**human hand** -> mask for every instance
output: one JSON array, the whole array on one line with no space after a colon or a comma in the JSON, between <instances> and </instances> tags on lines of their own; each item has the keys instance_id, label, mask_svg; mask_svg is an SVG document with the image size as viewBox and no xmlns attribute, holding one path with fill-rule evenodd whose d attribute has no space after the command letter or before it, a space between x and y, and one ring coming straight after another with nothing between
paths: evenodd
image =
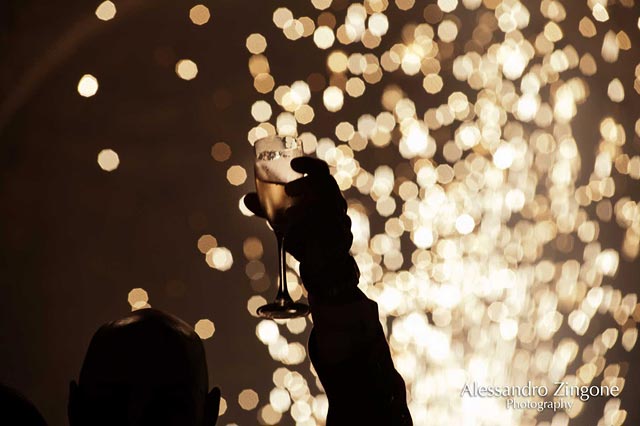
<instances>
[{"instance_id":1,"label":"human hand","mask_svg":"<svg viewBox=\"0 0 640 426\"><path fill-rule=\"evenodd\" d=\"M297 201L286 211L285 249L299 261L302 280L310 295L310 300L315 299L330 302L334 299L343 297L356 289L359 273L355 262L348 252L353 239L350 229L351 221L347 214L347 205L325 161L309 157L298 157L291 161L291 168L305 176L285 185L285 191ZM257 194L251 193L244 198L245 205L257 216L266 217L261 207Z\"/></svg>"}]
</instances>

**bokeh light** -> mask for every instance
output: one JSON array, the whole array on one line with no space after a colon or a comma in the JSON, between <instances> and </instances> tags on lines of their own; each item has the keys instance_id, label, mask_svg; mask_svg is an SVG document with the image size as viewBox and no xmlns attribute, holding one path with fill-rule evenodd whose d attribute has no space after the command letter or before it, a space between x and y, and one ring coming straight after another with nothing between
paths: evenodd
<instances>
[{"instance_id":1,"label":"bokeh light","mask_svg":"<svg viewBox=\"0 0 640 426\"><path fill-rule=\"evenodd\" d=\"M224 247L214 247L209 250L205 255L205 259L207 263L211 268L220 270L221 271L226 271L230 269L233 263L233 257L231 252L228 248Z\"/></svg>"},{"instance_id":2,"label":"bokeh light","mask_svg":"<svg viewBox=\"0 0 640 426\"><path fill-rule=\"evenodd\" d=\"M98 164L102 170L110 172L118 168L120 162L119 157L117 153L111 149L104 149L99 152L97 159Z\"/></svg>"},{"instance_id":3,"label":"bokeh light","mask_svg":"<svg viewBox=\"0 0 640 426\"><path fill-rule=\"evenodd\" d=\"M205 5L199 4L192 7L189 12L189 16L191 21L196 25L201 26L209 22L210 18L210 11Z\"/></svg>"},{"instance_id":4,"label":"bokeh light","mask_svg":"<svg viewBox=\"0 0 640 426\"><path fill-rule=\"evenodd\" d=\"M247 37L246 44L247 49L253 54L259 54L263 53L267 46L266 38L262 34L254 33Z\"/></svg>"},{"instance_id":5,"label":"bokeh light","mask_svg":"<svg viewBox=\"0 0 640 426\"><path fill-rule=\"evenodd\" d=\"M630 128L623 108L632 96L640 95L640 65L630 77L618 65L636 46L637 35L614 22L616 15L636 11L636 1L582 0L580 16L569 16L570 5L556 0L529 2L514 0L440 0L423 5L413 0L366 0L360 3L326 0L310 0L315 10L299 17L297 7L278 7L264 20L276 28L277 38L247 30L248 72L257 96L249 102L253 126L246 131L248 142L276 133L301 137L305 152L325 160L346 198L354 236L352 251L361 271L359 287L376 302L397 370L405 381L414 424L466 424L563 426L580 423L586 405L572 397L573 407L546 417L535 411L508 410L491 399L460 399L461 385L470 382L505 385L565 381L579 385L616 384L623 389L628 368L613 355L617 347L629 352L637 345L640 306L635 293L624 293L618 279L619 269L640 257L640 206L632 190L640 179L640 157L637 152L640 122L636 116ZM305 341L313 320L300 318L287 321L256 320L255 336L275 363L272 388L263 396L253 389L243 389L236 399L241 410L252 411L260 424L273 425L292 421L299 426L324 425L329 402L308 359ZM253 318L276 282L260 237L244 235L237 268L252 293L242 305ZM196 245L209 268L225 272L233 266L235 255L211 234L201 234ZM604 401L599 425L621 425L625 421L624 398ZM210 154L216 162L241 161L234 141L213 143ZM218 164L231 187L244 185L250 175L241 164ZM288 284L294 300L304 297L297 261L289 257ZM295 79L279 76L291 55L303 50L313 52L320 61L302 61L290 70ZM211 21L209 7L198 3L189 9L189 20L200 27ZM174 69L180 79L193 80L199 67L190 59L179 59ZM83 98L96 95L99 81L88 73L81 78L76 89ZM133 288L127 298L132 310L149 307L149 296L143 288ZM118 153L107 148L98 154L98 165L107 172L119 166ZM201 339L211 339L216 328L210 319L200 319L194 326ZM116 17L116 4L104 0L94 13L105 22ZM588 116L584 103L607 103L607 116ZM604 236L615 226L622 232L621 240L612 245ZM243 215L252 216L240 197L237 208ZM592 145L584 140L582 128L596 136ZM221 400L220 415L228 411L227 400Z\"/></svg>"},{"instance_id":6,"label":"bokeh light","mask_svg":"<svg viewBox=\"0 0 640 426\"><path fill-rule=\"evenodd\" d=\"M246 258L250 260L256 260L261 258L263 254L263 246L261 240L255 237L250 237L244 240L243 247L243 251Z\"/></svg>"},{"instance_id":7,"label":"bokeh light","mask_svg":"<svg viewBox=\"0 0 640 426\"><path fill-rule=\"evenodd\" d=\"M195 331L201 339L205 340L211 338L215 332L215 328L214 324L211 320L207 319L202 319L196 322L194 327Z\"/></svg>"},{"instance_id":8,"label":"bokeh light","mask_svg":"<svg viewBox=\"0 0 640 426\"><path fill-rule=\"evenodd\" d=\"M128 294L127 300L130 305L132 310L135 310L149 307L148 302L149 299L147 291L141 288L133 288Z\"/></svg>"},{"instance_id":9,"label":"bokeh light","mask_svg":"<svg viewBox=\"0 0 640 426\"><path fill-rule=\"evenodd\" d=\"M605 64L615 64L626 51L635 48L633 36L612 24L611 13L628 13L636 2L581 1L585 11L570 24L568 4L553 0L536 3L513 0L442 0L419 7L415 0L367 0L361 4L311 0L317 11L312 41L324 63L323 69L307 67L304 77L310 91L303 97L292 89L295 81L283 81L268 67L249 64L258 96L250 111L259 125L247 133L250 142L274 131L300 132L307 149L326 161L348 202L354 237L352 251L361 270L360 289L377 302L395 363L407 386L409 405L415 424L568 425L579 421L585 405L573 397L573 408L540 420L536 411L509 410L490 399L466 399L458 397L464 382L510 385L532 382L549 386L561 380L582 385L625 382L618 361L606 353L617 344L629 352L637 342L637 295L622 293L615 281L622 262L636 261L640 251L640 209L625 191L640 178L640 157L631 149L619 109L612 109L607 117L587 117L581 106L587 102L625 103L632 93L640 95L640 71L636 70L636 82L610 73ZM295 370L302 352L294 343L308 323L296 320L283 324L260 320L255 333L273 359L288 367L274 370L274 387L257 415L262 424L276 424L289 416L298 425L325 424L326 396L306 382L309 375ZM296 47L309 49L293 11L281 7L273 13L273 22ZM618 399L606 401L600 424L620 424L625 415ZM625 234L618 248L605 247L600 238L604 224L620 226ZM577 137L576 125L601 136L591 162L583 154L593 149ZM263 276L270 266L257 263L244 243L247 276ZM260 56L261 65L278 58L280 46L274 39L270 58ZM618 327L601 329L596 316L613 318ZM267 40L252 36L260 45L249 52L263 55ZM254 294L247 306L250 314L263 299ZM261 99L259 95L273 91L275 105ZM380 99L380 104L355 100L361 96ZM308 130L322 115L321 131ZM293 289L300 279L292 263ZM640 120L635 118L635 132L640 136Z\"/></svg>"},{"instance_id":10,"label":"bokeh light","mask_svg":"<svg viewBox=\"0 0 640 426\"><path fill-rule=\"evenodd\" d=\"M105 21L112 20L115 16L117 11L114 3L108 0L101 3L96 9L95 14L100 20Z\"/></svg>"},{"instance_id":11,"label":"bokeh light","mask_svg":"<svg viewBox=\"0 0 640 426\"><path fill-rule=\"evenodd\" d=\"M89 74L84 74L79 81L77 88L79 94L84 97L90 97L94 96L97 92L99 87L97 79L93 75Z\"/></svg>"},{"instance_id":12,"label":"bokeh light","mask_svg":"<svg viewBox=\"0 0 640 426\"><path fill-rule=\"evenodd\" d=\"M246 181L247 177L247 173L243 166L235 165L230 167L227 171L227 179L229 183L235 186L242 185Z\"/></svg>"},{"instance_id":13,"label":"bokeh light","mask_svg":"<svg viewBox=\"0 0 640 426\"><path fill-rule=\"evenodd\" d=\"M223 416L226 412L228 408L228 405L226 399L223 397L221 397L220 400L220 404L218 414L219 416Z\"/></svg>"},{"instance_id":14,"label":"bokeh light","mask_svg":"<svg viewBox=\"0 0 640 426\"><path fill-rule=\"evenodd\" d=\"M232 151L229 145L223 142L218 142L213 145L211 149L211 155L213 159L219 162L223 162L228 160L231 156Z\"/></svg>"},{"instance_id":15,"label":"bokeh light","mask_svg":"<svg viewBox=\"0 0 640 426\"><path fill-rule=\"evenodd\" d=\"M217 246L217 239L213 236L209 234L205 234L200 237L197 242L197 247L199 251L203 254L207 254L211 249Z\"/></svg>"},{"instance_id":16,"label":"bokeh light","mask_svg":"<svg viewBox=\"0 0 640 426\"><path fill-rule=\"evenodd\" d=\"M176 73L180 78L188 81L193 79L197 76L198 72L198 68L195 62L189 59L182 59L176 63L175 70Z\"/></svg>"},{"instance_id":17,"label":"bokeh light","mask_svg":"<svg viewBox=\"0 0 640 426\"><path fill-rule=\"evenodd\" d=\"M252 389L246 389L241 391L238 397L238 402L241 408L245 410L251 410L255 409L258 404L259 400L258 394Z\"/></svg>"},{"instance_id":18,"label":"bokeh light","mask_svg":"<svg viewBox=\"0 0 640 426\"><path fill-rule=\"evenodd\" d=\"M331 28L324 26L320 26L315 30L313 38L316 45L321 49L327 49L332 46L335 40L335 36Z\"/></svg>"}]
</instances>

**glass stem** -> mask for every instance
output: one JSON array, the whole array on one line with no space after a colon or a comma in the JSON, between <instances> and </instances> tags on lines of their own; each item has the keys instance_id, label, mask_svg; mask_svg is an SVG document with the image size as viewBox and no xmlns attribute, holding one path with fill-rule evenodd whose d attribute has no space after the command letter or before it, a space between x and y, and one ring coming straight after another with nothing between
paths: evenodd
<instances>
[{"instance_id":1,"label":"glass stem","mask_svg":"<svg viewBox=\"0 0 640 426\"><path fill-rule=\"evenodd\" d=\"M276 303L283 305L287 303L291 303L292 301L288 291L286 277L286 253L284 247L284 236L282 232L277 232L276 234L278 246L279 277L279 286L277 295L276 299Z\"/></svg>"}]
</instances>

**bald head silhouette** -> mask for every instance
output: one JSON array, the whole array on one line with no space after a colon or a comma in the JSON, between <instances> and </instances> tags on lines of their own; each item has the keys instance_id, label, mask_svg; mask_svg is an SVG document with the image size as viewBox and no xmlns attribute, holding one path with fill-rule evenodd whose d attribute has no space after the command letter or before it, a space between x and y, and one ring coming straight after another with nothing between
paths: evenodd
<instances>
[{"instance_id":1,"label":"bald head silhouette","mask_svg":"<svg viewBox=\"0 0 640 426\"><path fill-rule=\"evenodd\" d=\"M0 383L0 423L5 424L25 425L34 426L46 426L46 422L37 409L27 398L17 391Z\"/></svg>"},{"instance_id":2,"label":"bald head silhouette","mask_svg":"<svg viewBox=\"0 0 640 426\"><path fill-rule=\"evenodd\" d=\"M191 326L176 317L154 309L142 309L100 327L91 340L80 374L79 383L71 382L69 402L69 418L71 426L104 425L149 425L214 426L217 419L220 397L219 388L208 390L208 376L204 348L200 339Z\"/></svg>"}]
</instances>

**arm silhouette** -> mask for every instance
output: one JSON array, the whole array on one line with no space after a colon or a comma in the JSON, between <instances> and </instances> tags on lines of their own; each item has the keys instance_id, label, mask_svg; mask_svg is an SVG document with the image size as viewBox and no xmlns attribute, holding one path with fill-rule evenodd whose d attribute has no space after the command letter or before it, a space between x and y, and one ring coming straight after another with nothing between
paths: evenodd
<instances>
[{"instance_id":1,"label":"arm silhouette","mask_svg":"<svg viewBox=\"0 0 640 426\"><path fill-rule=\"evenodd\" d=\"M347 214L347 205L325 162L309 157L292 159L291 167L306 176L286 185L287 194L298 200L287 212L289 225L285 237L285 249L300 261L301 278L308 293L314 325L309 342L309 355L329 399L328 426L354 425L406 426L412 424L406 401L405 383L395 369L386 339L379 321L377 304L368 298L358 289L359 269L349 250L352 243L351 222ZM256 193L245 196L245 205L257 215L264 217Z\"/></svg>"}]
</instances>

